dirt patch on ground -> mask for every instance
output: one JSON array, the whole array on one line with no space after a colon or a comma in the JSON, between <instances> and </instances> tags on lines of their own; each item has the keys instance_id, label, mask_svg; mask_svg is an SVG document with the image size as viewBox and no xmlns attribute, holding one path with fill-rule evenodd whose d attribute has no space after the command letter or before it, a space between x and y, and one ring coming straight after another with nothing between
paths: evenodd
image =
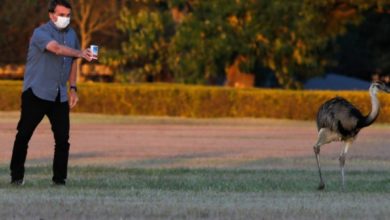
<instances>
[{"instance_id":1,"label":"dirt patch on ground","mask_svg":"<svg viewBox=\"0 0 390 220\"><path fill-rule=\"evenodd\" d=\"M92 117L80 114L73 114L71 129L71 148L70 165L107 165L139 167L209 167L250 168L285 167L315 168L315 164L312 146L316 140L317 134L314 122L291 121L286 120L250 119L211 119L203 120L185 119L124 117L111 119L103 116ZM359 161L359 165L371 164L367 167L390 167L388 160L390 156L389 141L390 127L386 125L376 125L362 131L349 153L349 159ZM53 153L54 142L49 123L45 120L38 127L30 143L27 163L31 165L40 164L51 164ZM8 164L11 156L18 113L1 115L0 126L0 163ZM337 159L342 143L333 143L323 147L321 152L325 164L330 163L333 167L337 165Z\"/></svg>"}]
</instances>

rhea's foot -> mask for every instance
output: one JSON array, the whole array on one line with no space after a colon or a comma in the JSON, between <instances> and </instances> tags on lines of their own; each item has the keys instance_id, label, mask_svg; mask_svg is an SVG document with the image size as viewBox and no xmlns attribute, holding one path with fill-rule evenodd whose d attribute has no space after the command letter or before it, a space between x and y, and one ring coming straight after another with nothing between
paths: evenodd
<instances>
[{"instance_id":1,"label":"rhea's foot","mask_svg":"<svg viewBox=\"0 0 390 220\"><path fill-rule=\"evenodd\" d=\"M319 190L323 190L325 188L325 184L322 182L321 181L317 189Z\"/></svg>"}]
</instances>

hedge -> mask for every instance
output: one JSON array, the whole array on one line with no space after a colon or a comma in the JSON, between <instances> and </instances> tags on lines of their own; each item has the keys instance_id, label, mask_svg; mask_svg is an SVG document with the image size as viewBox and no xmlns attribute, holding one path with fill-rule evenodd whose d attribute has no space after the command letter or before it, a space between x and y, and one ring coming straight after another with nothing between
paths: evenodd
<instances>
[{"instance_id":1,"label":"hedge","mask_svg":"<svg viewBox=\"0 0 390 220\"><path fill-rule=\"evenodd\" d=\"M79 85L79 103L73 111L80 112L111 114L136 115L171 116L201 118L224 117L245 117L268 118L278 118L304 120L313 120L320 105L326 100L336 96L345 97L358 107L364 114L368 113L371 107L370 97L367 91L295 91L272 89L238 89L222 87L180 85L176 84L133 84L127 85L119 84L85 83ZM19 110L20 100L21 82L0 81L0 111L7 111ZM390 122L390 95L381 93L379 97L382 106L378 122Z\"/></svg>"}]
</instances>

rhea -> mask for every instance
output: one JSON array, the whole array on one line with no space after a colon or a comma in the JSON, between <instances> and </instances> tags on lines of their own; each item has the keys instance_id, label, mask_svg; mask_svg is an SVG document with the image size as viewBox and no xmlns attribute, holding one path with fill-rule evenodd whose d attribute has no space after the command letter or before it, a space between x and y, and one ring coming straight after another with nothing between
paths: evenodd
<instances>
[{"instance_id":1,"label":"rhea","mask_svg":"<svg viewBox=\"0 0 390 220\"><path fill-rule=\"evenodd\" d=\"M377 91L383 91L389 93L390 89L382 82L373 82L369 88L369 92L371 99L371 112L367 115L363 115L355 106L345 99L341 97L332 98L321 105L317 114L317 118L318 138L316 143L314 146L314 151L317 163L320 180L318 188L320 191L326 187L321 173L320 160L320 147L325 144L335 141L341 141L345 143L345 145L339 157L339 161L341 174L342 189L344 189L344 167L346 159L346 155L353 142L361 129L370 125L377 119L379 113L380 105L377 95Z\"/></svg>"}]
</instances>

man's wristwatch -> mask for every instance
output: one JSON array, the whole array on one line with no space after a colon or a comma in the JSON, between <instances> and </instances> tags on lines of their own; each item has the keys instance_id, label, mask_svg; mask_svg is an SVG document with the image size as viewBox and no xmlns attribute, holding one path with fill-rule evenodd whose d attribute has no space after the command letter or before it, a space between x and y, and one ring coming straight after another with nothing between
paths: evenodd
<instances>
[{"instance_id":1,"label":"man's wristwatch","mask_svg":"<svg viewBox=\"0 0 390 220\"><path fill-rule=\"evenodd\" d=\"M77 92L77 86L70 86L71 87L68 89L73 90L76 92Z\"/></svg>"}]
</instances>

